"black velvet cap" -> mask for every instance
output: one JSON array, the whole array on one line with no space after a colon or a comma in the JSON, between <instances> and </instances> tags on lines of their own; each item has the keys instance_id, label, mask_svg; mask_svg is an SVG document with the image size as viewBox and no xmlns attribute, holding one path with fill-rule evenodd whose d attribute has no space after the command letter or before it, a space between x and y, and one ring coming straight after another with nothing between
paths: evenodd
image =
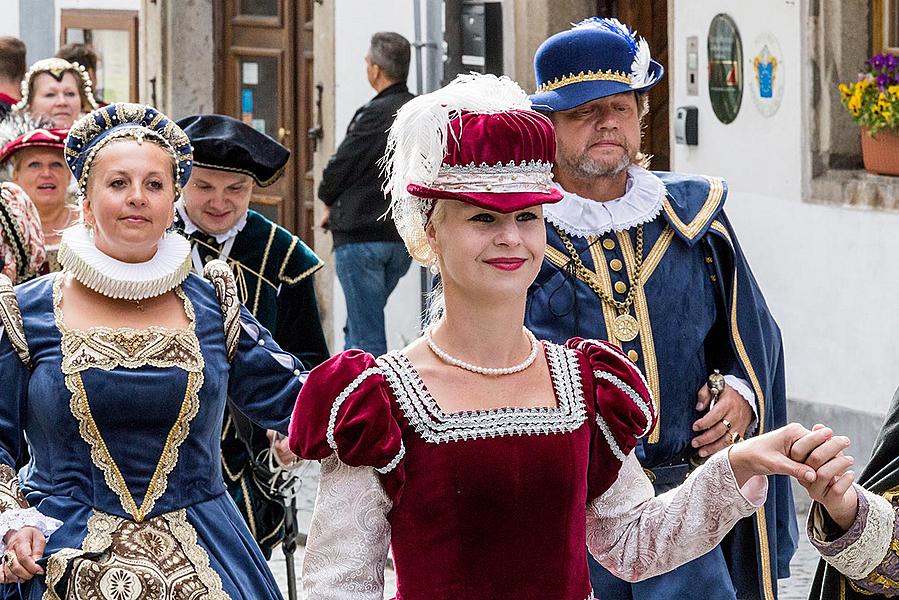
<instances>
[{"instance_id":1,"label":"black velvet cap","mask_svg":"<svg viewBox=\"0 0 899 600\"><path fill-rule=\"evenodd\" d=\"M267 135L242 122L229 116L213 114L188 116L176 122L187 134L193 147L194 166L218 170L243 173L252 177L260 187L264 187L273 183L281 176L290 156L290 151Z\"/></svg>"}]
</instances>

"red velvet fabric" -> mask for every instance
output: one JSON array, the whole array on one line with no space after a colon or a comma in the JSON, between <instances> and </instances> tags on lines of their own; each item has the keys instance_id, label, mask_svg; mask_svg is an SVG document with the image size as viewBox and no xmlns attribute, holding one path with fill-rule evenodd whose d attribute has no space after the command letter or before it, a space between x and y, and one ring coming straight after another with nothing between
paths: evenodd
<instances>
[{"instance_id":1,"label":"red velvet fabric","mask_svg":"<svg viewBox=\"0 0 899 600\"><path fill-rule=\"evenodd\" d=\"M554 127L547 117L537 112L528 110L511 110L506 112L487 114L466 112L449 123L447 151L442 162L448 166L513 164L520 166L522 162L539 161L549 165L554 162L556 144ZM494 211L508 213L540 204L558 202L562 197L561 192L553 187L540 191L516 192L448 192L437 187L410 183L406 188L412 195L423 198L460 200Z\"/></svg>"},{"instance_id":2,"label":"red velvet fabric","mask_svg":"<svg viewBox=\"0 0 899 600\"><path fill-rule=\"evenodd\" d=\"M41 128L19 136L6 144L0 150L0 163L5 162L13 154L22 149L30 147L45 147L56 148L62 153L65 146L65 140L68 133L68 129L60 129L56 128L46 129Z\"/></svg>"},{"instance_id":3,"label":"red velvet fabric","mask_svg":"<svg viewBox=\"0 0 899 600\"><path fill-rule=\"evenodd\" d=\"M422 414L414 396L398 398L381 373L368 377L338 408L335 432L339 457L348 464L382 467L395 457L402 439L407 452L397 468L380 478L395 505L388 516L391 525L398 600L523 599L585 600L591 591L586 559L586 505L612 485L621 466L595 422L599 412L625 454L634 448L637 434L647 429L646 416L621 389L593 376L596 369L616 376L636 391L650 407L649 394L629 360L612 347L574 339L568 346L575 349L586 418L572 432L489 435L441 443L428 442L415 424ZM299 397L290 428L290 447L303 458L320 459L330 454L326 428L335 401L358 375L377 364L370 355L348 350L313 370ZM408 391L425 385L416 374L397 385L397 371L390 371L395 384ZM488 422L492 411L481 411L482 417ZM382 363L382 372L392 367Z\"/></svg>"}]
</instances>

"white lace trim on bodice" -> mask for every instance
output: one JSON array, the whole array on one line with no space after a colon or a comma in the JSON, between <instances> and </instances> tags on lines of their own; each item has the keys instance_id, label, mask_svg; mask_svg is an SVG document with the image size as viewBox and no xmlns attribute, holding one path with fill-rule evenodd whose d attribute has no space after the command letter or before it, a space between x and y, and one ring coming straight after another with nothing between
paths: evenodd
<instances>
[{"instance_id":1,"label":"white lace trim on bodice","mask_svg":"<svg viewBox=\"0 0 899 600\"><path fill-rule=\"evenodd\" d=\"M570 235L579 237L600 236L612 231L622 231L653 220L661 213L666 193L665 185L657 176L642 167L632 166L628 170L628 179L625 194L618 199L602 202L585 198L564 189L558 184L553 185L563 193L563 199L557 203L544 205L544 218Z\"/></svg>"},{"instance_id":2,"label":"white lace trim on bodice","mask_svg":"<svg viewBox=\"0 0 899 600\"><path fill-rule=\"evenodd\" d=\"M557 407L515 407L447 413L442 410L426 388L420 376L408 359L399 352L391 352L379 358L378 362L403 414L419 435L428 443L437 443L493 437L569 433L579 428L586 420L586 409L578 359L575 351L559 345L544 342L553 386L558 403Z\"/></svg>"},{"instance_id":3,"label":"white lace trim on bodice","mask_svg":"<svg viewBox=\"0 0 899 600\"><path fill-rule=\"evenodd\" d=\"M53 532L63 525L62 521L42 514L34 507L19 509L8 509L0 513L0 556L7 550L6 543L2 540L9 531L17 530L27 527L33 527L38 529L48 541Z\"/></svg>"}]
</instances>

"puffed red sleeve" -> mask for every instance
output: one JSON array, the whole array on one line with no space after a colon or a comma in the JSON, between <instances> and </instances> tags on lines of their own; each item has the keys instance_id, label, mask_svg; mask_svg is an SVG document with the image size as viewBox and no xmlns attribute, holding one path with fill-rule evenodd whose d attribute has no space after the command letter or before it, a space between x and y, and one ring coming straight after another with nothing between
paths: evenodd
<instances>
[{"instance_id":1,"label":"puffed red sleeve","mask_svg":"<svg viewBox=\"0 0 899 600\"><path fill-rule=\"evenodd\" d=\"M298 396L289 427L289 443L292 451L303 459L321 460L335 453L340 462L353 467L374 467L381 475L395 475L405 453L400 427L392 408L390 388L373 356L355 348L336 355L311 371ZM393 485L385 485L391 497L396 490Z\"/></svg>"},{"instance_id":2,"label":"puffed red sleeve","mask_svg":"<svg viewBox=\"0 0 899 600\"><path fill-rule=\"evenodd\" d=\"M593 411L589 411L593 432L588 483L588 501L602 495L614 482L625 459L635 448L639 439L651 431L656 417L650 391L642 373L619 348L605 341L574 338L568 341L567 346L579 352L582 356L584 386L593 402Z\"/></svg>"}]
</instances>

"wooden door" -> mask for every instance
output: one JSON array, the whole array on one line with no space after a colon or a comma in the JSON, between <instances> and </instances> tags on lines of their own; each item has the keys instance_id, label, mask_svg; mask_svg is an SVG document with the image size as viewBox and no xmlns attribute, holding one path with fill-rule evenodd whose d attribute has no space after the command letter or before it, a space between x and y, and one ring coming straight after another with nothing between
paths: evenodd
<instances>
[{"instance_id":1,"label":"wooden door","mask_svg":"<svg viewBox=\"0 0 899 600\"><path fill-rule=\"evenodd\" d=\"M650 91L650 112L645 123L642 148L644 152L653 156L651 168L655 170L666 170L670 169L669 101L668 78L672 75L669 69L668 34L668 0L597 0L596 9L598 15L617 18L637 32L639 36L645 37L649 44L653 58L664 66L666 70L665 79Z\"/></svg>"},{"instance_id":2,"label":"wooden door","mask_svg":"<svg viewBox=\"0 0 899 600\"><path fill-rule=\"evenodd\" d=\"M306 133L310 127L312 104L312 0L216 0L216 18L221 37L218 41L217 82L217 111L240 119L282 143L291 151L291 157L283 176L269 187L256 189L252 203L253 208L297 234L312 246L312 151Z\"/></svg>"}]
</instances>

